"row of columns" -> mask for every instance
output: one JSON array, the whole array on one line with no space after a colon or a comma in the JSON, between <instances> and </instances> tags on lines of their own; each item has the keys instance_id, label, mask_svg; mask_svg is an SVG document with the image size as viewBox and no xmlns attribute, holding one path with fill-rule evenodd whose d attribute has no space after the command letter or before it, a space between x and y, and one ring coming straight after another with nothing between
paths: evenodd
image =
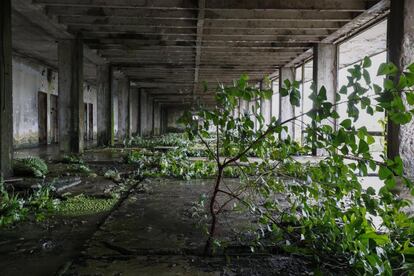
<instances>
[{"instance_id":1,"label":"row of columns","mask_svg":"<svg viewBox=\"0 0 414 276\"><path fill-rule=\"evenodd\" d=\"M393 63L402 71L407 66L414 62L414 0L392 0L388 20L387 46L388 54L388 61ZM317 44L314 48L313 65L313 79L315 87L318 91L323 86L326 88L328 101L335 104L335 96L337 89L338 59L337 52L337 48L335 44ZM395 124L390 120L388 120L387 127L387 156L392 159L400 155L404 163L405 171L407 175L414 177L414 121L402 126ZM279 116L282 121L293 117L295 113L293 108L287 96L280 99L280 112ZM280 87L284 86L283 81L287 79L291 82L295 80L295 68L291 67L285 67L280 69ZM294 135L294 126L289 125L289 135ZM334 129L336 121L324 123L330 123Z\"/></svg>"},{"instance_id":2,"label":"row of columns","mask_svg":"<svg viewBox=\"0 0 414 276\"><path fill-rule=\"evenodd\" d=\"M59 145L61 151L69 153L82 153L84 149L84 117L83 76L83 44L81 36L73 39L58 40L58 79L59 95L58 99ZM1 177L6 177L12 175L13 146L12 73L12 53L11 0L1 0L0 5L0 165ZM114 127L114 104L113 73L110 64L97 65L97 114L98 146L112 146L115 138ZM119 104L118 138L122 141L131 135L131 125L130 84L128 78L121 78L119 82L118 96Z\"/></svg>"},{"instance_id":3,"label":"row of columns","mask_svg":"<svg viewBox=\"0 0 414 276\"><path fill-rule=\"evenodd\" d=\"M60 40L58 44L59 96L58 100L59 112L59 134L60 140L59 145L62 152L82 153L84 148L83 121L84 116L83 99L83 46L82 39L79 37L75 39ZM117 90L118 94L118 140L123 141L131 136L131 130L130 81L125 77L121 77L117 82L117 86L114 85L113 72L112 67L108 64L97 65L97 140L98 146L110 146L114 144L115 136L114 95Z\"/></svg>"},{"instance_id":4,"label":"row of columns","mask_svg":"<svg viewBox=\"0 0 414 276\"><path fill-rule=\"evenodd\" d=\"M83 152L83 140L83 45L81 37L73 39L59 41L58 46L59 68L59 119L60 149L65 152ZM0 167L2 176L10 175L13 149L12 140L12 44L11 21L11 0L2 0L0 4ZM388 24L388 46L389 60L402 69L414 60L414 0L392 0ZM103 146L112 145L115 139L114 128L114 108L112 82L112 70L110 64L98 65L97 76L97 82L98 112L97 116L98 128L98 145ZM317 44L314 49L314 81L318 90L324 85L327 89L329 101L334 102L337 82L337 53L336 46L332 44ZM410 173L414 176L414 123L401 127L388 123L388 154L391 157L402 154L406 167L413 169ZM158 124L159 108L145 91L140 90L139 97L139 134L143 135L156 134L160 128ZM130 88L128 80L124 79L120 81L119 130L119 139L124 139L130 135L131 123ZM287 97L280 99L280 116L281 121L294 117L295 111ZM295 81L295 68L286 67L280 69L280 86L286 80ZM290 134L294 135L294 128L293 123L289 130Z\"/></svg>"}]
</instances>

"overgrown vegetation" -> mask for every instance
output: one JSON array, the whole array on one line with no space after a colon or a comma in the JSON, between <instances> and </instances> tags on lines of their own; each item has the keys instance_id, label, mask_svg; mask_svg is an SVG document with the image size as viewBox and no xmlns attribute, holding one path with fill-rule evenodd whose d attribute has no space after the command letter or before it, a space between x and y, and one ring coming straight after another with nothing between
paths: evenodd
<instances>
[{"instance_id":1,"label":"overgrown vegetation","mask_svg":"<svg viewBox=\"0 0 414 276\"><path fill-rule=\"evenodd\" d=\"M48 172L48 167L44 160L41 159L36 157L30 157L26 158L18 159L14 160L13 165L14 174L17 176L32 176L40 178L44 178Z\"/></svg>"},{"instance_id":2,"label":"overgrown vegetation","mask_svg":"<svg viewBox=\"0 0 414 276\"><path fill-rule=\"evenodd\" d=\"M26 219L31 216L38 220L44 219L47 214L57 209L59 205L59 200L53 198L51 194L52 190L52 186L45 185L37 187L32 193L31 195L24 197L20 194L7 191L2 180L0 182L0 227L7 226Z\"/></svg>"},{"instance_id":3,"label":"overgrown vegetation","mask_svg":"<svg viewBox=\"0 0 414 276\"><path fill-rule=\"evenodd\" d=\"M89 197L82 194L81 195L70 197L63 201L58 211L56 214L67 216L82 216L94 214L98 213L107 212L111 210L118 200L117 197L107 198L106 199L100 198Z\"/></svg>"},{"instance_id":4,"label":"overgrown vegetation","mask_svg":"<svg viewBox=\"0 0 414 276\"><path fill-rule=\"evenodd\" d=\"M263 116L257 111L261 100L269 99L273 92L252 87L245 76L231 86L219 86L216 96L217 107L210 110L204 109L194 113L187 112L180 123L185 123L190 140L200 139L207 149L210 160L216 163L216 179L209 205L211 220L205 250L207 254L212 253L212 244L221 244L214 237L220 214L229 203L235 201L243 205L253 214L257 215L258 227L255 247L260 248L264 238L290 252L295 252L314 260L321 268L355 274L382 275L403 274L414 270L414 218L404 211L411 203L392 192L397 184L406 186L412 192L412 183L404 175L403 163L400 157L390 159L383 155L381 160L375 160L369 151L375 141L365 127L356 127L355 123L359 117L359 108L370 115L385 111L393 123L402 125L411 122L414 102L414 65L409 66L405 72L399 72L394 64L382 64L377 74L384 77L384 86L373 85L367 69L371 66L370 58L366 59L349 70L348 85L342 87L336 95L337 100L335 104L328 101L326 88L315 91L309 97L313 102L313 110L282 121L274 117L266 126ZM311 123L305 127L305 139L303 145L297 144L289 134L288 124L301 120L305 116L309 116ZM242 183L235 191L223 185L224 170L230 166L237 166L240 170ZM300 100L299 83L286 80L280 92L281 97L288 97L292 105L299 106ZM383 185L377 193L372 187L363 190L360 177L367 176L369 172L377 172ZM313 163L299 163L294 157L305 152L310 153L318 149L324 149L325 154L321 160ZM257 103L253 113L235 118L231 115L241 100ZM340 104L346 104L349 118L340 118L335 107ZM261 158L262 163L251 163L247 157L249 153ZM229 197L223 204L217 201L218 193ZM283 203L278 200L277 194L287 194ZM331 123L332 120L339 120L335 129ZM240 162L250 163L248 167L239 166ZM217 131L214 135L208 131L212 128ZM208 143L213 138L216 143Z\"/></svg>"},{"instance_id":5,"label":"overgrown vegetation","mask_svg":"<svg viewBox=\"0 0 414 276\"><path fill-rule=\"evenodd\" d=\"M136 164L142 175L146 177L170 177L187 180L193 179L214 178L216 171L216 163L205 160L191 160L192 155L189 153L188 148L182 147L172 149L164 153L158 152L136 151L130 151L125 158L125 161L129 164ZM239 176L238 168L234 167L227 167L224 174L228 177L235 177Z\"/></svg>"},{"instance_id":6,"label":"overgrown vegetation","mask_svg":"<svg viewBox=\"0 0 414 276\"><path fill-rule=\"evenodd\" d=\"M69 165L69 169L70 171L83 174L88 175L92 173L91 169L89 167L81 157L77 155L64 155L62 161L64 163L70 164Z\"/></svg>"},{"instance_id":7,"label":"overgrown vegetation","mask_svg":"<svg viewBox=\"0 0 414 276\"><path fill-rule=\"evenodd\" d=\"M156 147L185 147L189 146L190 141L181 133L172 133L158 137L145 138L140 136L133 137L133 138L128 141L127 141L125 145L131 147L131 146L136 147L152 149Z\"/></svg>"}]
</instances>

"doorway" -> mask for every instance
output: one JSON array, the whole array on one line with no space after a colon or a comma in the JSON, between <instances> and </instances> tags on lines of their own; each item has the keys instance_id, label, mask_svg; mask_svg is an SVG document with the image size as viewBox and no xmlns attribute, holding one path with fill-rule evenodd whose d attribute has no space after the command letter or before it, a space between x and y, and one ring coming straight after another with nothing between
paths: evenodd
<instances>
[{"instance_id":1,"label":"doorway","mask_svg":"<svg viewBox=\"0 0 414 276\"><path fill-rule=\"evenodd\" d=\"M39 144L42 145L46 145L47 143L47 117L48 119L47 112L47 94L39 91L38 94L38 128Z\"/></svg>"},{"instance_id":2,"label":"doorway","mask_svg":"<svg viewBox=\"0 0 414 276\"><path fill-rule=\"evenodd\" d=\"M88 109L88 104L86 103L84 103L84 140L87 141L88 139L88 130L89 132L88 123L88 114L89 116Z\"/></svg>"},{"instance_id":3,"label":"doorway","mask_svg":"<svg viewBox=\"0 0 414 276\"><path fill-rule=\"evenodd\" d=\"M89 114L88 117L89 124L88 133L90 135L88 135L89 140L93 140L93 104L91 103L87 105L89 106L89 107L88 114Z\"/></svg>"},{"instance_id":4,"label":"doorway","mask_svg":"<svg viewBox=\"0 0 414 276\"><path fill-rule=\"evenodd\" d=\"M55 144L58 143L58 96L54 95L50 95L50 134L51 138L50 142Z\"/></svg>"}]
</instances>

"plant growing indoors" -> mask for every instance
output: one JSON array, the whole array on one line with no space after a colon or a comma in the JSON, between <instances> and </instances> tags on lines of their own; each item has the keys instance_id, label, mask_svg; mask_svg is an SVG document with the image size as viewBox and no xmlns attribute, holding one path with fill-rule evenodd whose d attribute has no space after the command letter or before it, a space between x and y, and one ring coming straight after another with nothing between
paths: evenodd
<instances>
[{"instance_id":1,"label":"plant growing indoors","mask_svg":"<svg viewBox=\"0 0 414 276\"><path fill-rule=\"evenodd\" d=\"M359 274L389 275L414 269L414 218L406 212L409 202L393 192L397 185L406 186L411 192L413 184L404 176L403 163L400 157L390 159L384 154L379 161L373 157L370 150L375 140L364 127L356 127L360 109L371 115L385 111L389 120L396 124L406 124L412 120L414 100L414 65L409 66L406 71L400 73L394 64L381 64L377 74L384 77L384 86L374 85L367 70L371 65L370 58L366 59L349 70L348 84L341 88L334 103L327 101L327 89L314 90L310 97L314 107L309 111L283 121L273 117L268 125L259 110L259 101L269 99L273 93L269 90L263 90L249 86L247 77L243 76L231 86L220 85L216 94L217 107L210 109L201 109L196 113L187 112L180 121L185 124L190 138L200 139L207 149L210 159L217 163L216 178L209 204L210 224L205 249L205 254L211 254L216 240L216 232L220 214L230 202L235 201L245 206L253 214L257 216L257 236L255 240L256 249L263 247L263 240L290 252L298 252L316 261L324 269L338 269ZM280 92L281 97L288 97L292 106L298 106L300 101L299 83L286 81ZM306 115L312 122L305 127L305 137L302 144L295 142L289 134L288 124L302 122ZM223 171L230 166L236 166L242 174L240 186L233 189L224 184ZM371 172L376 172L384 185L378 191L370 187L363 189L360 179ZM256 109L236 117L231 115L241 101L254 102ZM303 153L311 153L318 149L324 149L324 155L311 162L299 162L295 157ZM337 105L347 105L348 118L340 118L336 110ZM261 162L247 158L252 153L258 157ZM223 201L218 200L219 195L229 197ZM329 122L337 120L336 128ZM283 203L278 195L285 194Z\"/></svg>"}]
</instances>

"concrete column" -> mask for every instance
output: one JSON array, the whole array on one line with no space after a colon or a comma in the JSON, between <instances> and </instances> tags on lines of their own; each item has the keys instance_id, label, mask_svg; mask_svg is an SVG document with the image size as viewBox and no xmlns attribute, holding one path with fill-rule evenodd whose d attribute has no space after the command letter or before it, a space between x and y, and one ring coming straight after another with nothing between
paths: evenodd
<instances>
[{"instance_id":1,"label":"concrete column","mask_svg":"<svg viewBox=\"0 0 414 276\"><path fill-rule=\"evenodd\" d=\"M130 103L129 94L129 80L126 78L120 78L118 84L118 141L121 142L127 138L128 137L129 137L130 132L129 128L130 124L129 121L130 117L129 110L129 101Z\"/></svg>"},{"instance_id":2,"label":"concrete column","mask_svg":"<svg viewBox=\"0 0 414 276\"><path fill-rule=\"evenodd\" d=\"M333 104L335 103L335 99L337 87L337 77L338 71L337 62L338 58L337 53L337 46L333 44L327 44L322 43L315 45L314 50L313 75L313 79L315 86L318 92L322 87L325 87L327 94L327 100ZM335 122L333 122L331 127L335 127ZM324 122L324 124L328 124L330 122Z\"/></svg>"},{"instance_id":3,"label":"concrete column","mask_svg":"<svg viewBox=\"0 0 414 276\"><path fill-rule=\"evenodd\" d=\"M261 114L264 118L264 124L266 125L270 124L272 113L271 115L272 109L272 99L262 99L260 103L260 106ZM266 89L270 89L269 87L264 84L266 83L261 82L261 89L265 90Z\"/></svg>"},{"instance_id":4,"label":"concrete column","mask_svg":"<svg viewBox=\"0 0 414 276\"><path fill-rule=\"evenodd\" d=\"M335 104L336 93L337 89L338 59L337 50L337 46L333 44L320 43L314 46L313 76L314 85L318 92L322 87L325 87L326 91L327 100L333 104ZM332 120L324 120L322 124L330 125L334 130L336 127L336 120L330 119ZM313 149L313 155L324 155L325 151L322 149Z\"/></svg>"},{"instance_id":5,"label":"concrete column","mask_svg":"<svg viewBox=\"0 0 414 276\"><path fill-rule=\"evenodd\" d=\"M135 135L139 134L139 92L138 88L130 87L130 119L131 131L131 135Z\"/></svg>"},{"instance_id":6,"label":"concrete column","mask_svg":"<svg viewBox=\"0 0 414 276\"><path fill-rule=\"evenodd\" d=\"M249 113L249 109L248 102L245 100L241 100L239 104L240 116L244 116L244 115Z\"/></svg>"},{"instance_id":7,"label":"concrete column","mask_svg":"<svg viewBox=\"0 0 414 276\"><path fill-rule=\"evenodd\" d=\"M109 64L105 64L97 66L97 134L98 146L108 146L113 145L114 141L114 125L113 102L113 98L111 84L112 74L111 69Z\"/></svg>"},{"instance_id":8,"label":"concrete column","mask_svg":"<svg viewBox=\"0 0 414 276\"><path fill-rule=\"evenodd\" d=\"M146 135L147 115L147 107L146 103L147 99L146 96L146 91L143 91L145 90L141 88L139 92L139 99L140 97L139 104L140 105L139 112L139 133L142 137Z\"/></svg>"},{"instance_id":9,"label":"concrete column","mask_svg":"<svg viewBox=\"0 0 414 276\"><path fill-rule=\"evenodd\" d=\"M140 96L140 119L141 135L144 136L149 136L152 134L153 128L153 106L152 99L148 93L148 92L143 89L141 89Z\"/></svg>"},{"instance_id":10,"label":"concrete column","mask_svg":"<svg viewBox=\"0 0 414 276\"><path fill-rule=\"evenodd\" d=\"M132 138L133 128L134 130L132 116L133 111L132 111L134 107L133 106L133 99L134 93L133 95L133 90L131 87L129 79L128 81L128 96L127 111L128 115L127 124L127 132L126 134L128 138Z\"/></svg>"},{"instance_id":11,"label":"concrete column","mask_svg":"<svg viewBox=\"0 0 414 276\"><path fill-rule=\"evenodd\" d=\"M11 25L11 0L2 0L0 3L0 108L0 175L3 177L7 177L12 175L13 143L13 135L12 84L12 48Z\"/></svg>"},{"instance_id":12,"label":"concrete column","mask_svg":"<svg viewBox=\"0 0 414 276\"><path fill-rule=\"evenodd\" d=\"M387 40L388 56L389 62L392 62L401 70L407 66L414 62L414 0L391 0L390 14L388 20L388 36ZM393 158L399 155L402 157L404 164L406 174L411 177L414 177L414 122L410 122L409 124L402 126L396 125L389 120L389 123L387 127L387 154L389 158Z\"/></svg>"},{"instance_id":13,"label":"concrete column","mask_svg":"<svg viewBox=\"0 0 414 276\"><path fill-rule=\"evenodd\" d=\"M160 103L156 102L155 102L153 104L153 135L157 136L161 134L161 112Z\"/></svg>"},{"instance_id":14,"label":"concrete column","mask_svg":"<svg viewBox=\"0 0 414 276\"><path fill-rule=\"evenodd\" d=\"M281 122L293 118L295 114L294 109L290 102L289 96L285 96L287 97L280 97L280 102L279 117ZM284 80L288 80L292 83L295 79L295 68L293 67L284 67L280 69L280 79L279 84L280 88L285 87ZM290 135L293 140L294 137L294 121L291 122L283 125L288 127L288 131L286 134ZM282 138L284 138L283 135Z\"/></svg>"},{"instance_id":15,"label":"concrete column","mask_svg":"<svg viewBox=\"0 0 414 276\"><path fill-rule=\"evenodd\" d=\"M58 79L59 95L58 99L59 133L59 140L60 150L64 152L82 153L84 146L84 116L83 85L83 45L82 41L79 37L75 39L60 40L58 44L58 66L59 70Z\"/></svg>"}]
</instances>

